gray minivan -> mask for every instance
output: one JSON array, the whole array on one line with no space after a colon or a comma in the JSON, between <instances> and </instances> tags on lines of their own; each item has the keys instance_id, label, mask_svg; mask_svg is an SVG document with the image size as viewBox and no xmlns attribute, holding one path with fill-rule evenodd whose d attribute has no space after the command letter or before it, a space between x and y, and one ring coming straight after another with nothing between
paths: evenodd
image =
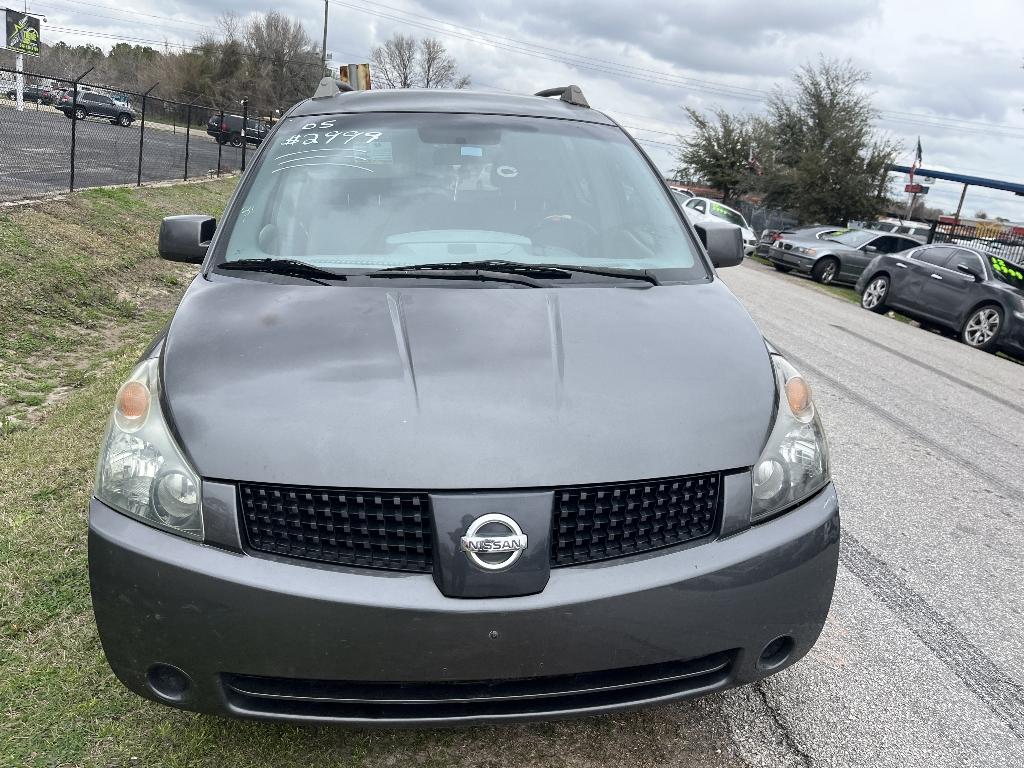
<instances>
[{"instance_id":1,"label":"gray minivan","mask_svg":"<svg viewBox=\"0 0 1024 768\"><path fill-rule=\"evenodd\" d=\"M163 257L203 264L170 323L120 389L102 446L89 518L89 559L93 606L106 658L120 681L142 696L188 710L274 720L399 726L478 723L592 714L681 699L756 681L795 663L815 644L829 609L838 561L839 515L821 423L807 382L767 341L715 271L743 260L739 229L716 221L689 226L649 158L614 120L589 106L575 85L522 97L461 91L344 92L327 80L273 127L218 223L201 215L169 217L159 232Z\"/></svg>"}]
</instances>

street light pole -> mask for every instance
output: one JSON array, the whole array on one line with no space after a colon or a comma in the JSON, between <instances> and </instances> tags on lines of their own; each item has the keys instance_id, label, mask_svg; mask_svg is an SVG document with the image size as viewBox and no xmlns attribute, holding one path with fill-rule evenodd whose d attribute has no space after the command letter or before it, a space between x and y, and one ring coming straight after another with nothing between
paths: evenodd
<instances>
[{"instance_id":1,"label":"street light pole","mask_svg":"<svg viewBox=\"0 0 1024 768\"><path fill-rule=\"evenodd\" d=\"M322 45L322 76L326 76L327 40L329 5L329 0L324 0L324 19Z\"/></svg>"}]
</instances>

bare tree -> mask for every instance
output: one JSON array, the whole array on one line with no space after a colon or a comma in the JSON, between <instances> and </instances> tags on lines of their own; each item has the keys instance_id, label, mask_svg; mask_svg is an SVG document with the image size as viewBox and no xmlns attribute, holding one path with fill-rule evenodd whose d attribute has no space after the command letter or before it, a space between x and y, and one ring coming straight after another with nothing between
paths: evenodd
<instances>
[{"instance_id":1,"label":"bare tree","mask_svg":"<svg viewBox=\"0 0 1024 768\"><path fill-rule=\"evenodd\" d=\"M426 38L420 41L419 48L418 65L420 86L426 88L466 88L470 83L470 76L458 76L458 69L456 61L447 52L442 43L435 38Z\"/></svg>"},{"instance_id":2,"label":"bare tree","mask_svg":"<svg viewBox=\"0 0 1024 768\"><path fill-rule=\"evenodd\" d=\"M466 88L470 83L470 76L459 76L457 62L447 52L443 44L435 38L416 39L411 36L396 33L382 45L374 48L370 57L372 82L375 88Z\"/></svg>"},{"instance_id":3,"label":"bare tree","mask_svg":"<svg viewBox=\"0 0 1024 768\"><path fill-rule=\"evenodd\" d=\"M370 59L373 87L378 88L410 88L416 86L416 75L417 43L414 37L396 33L382 45L372 49Z\"/></svg>"}]
</instances>

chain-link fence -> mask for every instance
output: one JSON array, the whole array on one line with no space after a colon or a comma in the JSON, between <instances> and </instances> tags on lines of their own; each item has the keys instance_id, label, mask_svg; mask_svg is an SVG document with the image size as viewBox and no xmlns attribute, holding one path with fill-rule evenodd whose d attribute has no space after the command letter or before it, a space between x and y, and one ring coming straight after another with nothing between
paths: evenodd
<instances>
[{"instance_id":1,"label":"chain-link fence","mask_svg":"<svg viewBox=\"0 0 1024 768\"><path fill-rule=\"evenodd\" d=\"M202 177L241 170L271 125L271 119L249 114L245 101L231 110L196 102L184 103L157 98L151 92L137 93L85 82L59 79L27 72L23 76L23 109L17 110L17 72L0 67L0 201L9 201L91 186L130 184Z\"/></svg>"}]
</instances>

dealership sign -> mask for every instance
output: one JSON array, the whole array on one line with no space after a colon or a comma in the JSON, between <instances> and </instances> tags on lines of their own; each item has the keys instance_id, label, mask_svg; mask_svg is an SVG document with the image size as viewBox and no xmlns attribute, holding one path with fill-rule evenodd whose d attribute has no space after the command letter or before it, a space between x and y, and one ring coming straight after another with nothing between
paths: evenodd
<instances>
[{"instance_id":1,"label":"dealership sign","mask_svg":"<svg viewBox=\"0 0 1024 768\"><path fill-rule=\"evenodd\" d=\"M21 54L40 55L40 18L6 8L6 22L4 47Z\"/></svg>"},{"instance_id":2,"label":"dealership sign","mask_svg":"<svg viewBox=\"0 0 1024 768\"><path fill-rule=\"evenodd\" d=\"M916 183L905 184L905 192L915 194L928 194L929 187Z\"/></svg>"}]
</instances>

